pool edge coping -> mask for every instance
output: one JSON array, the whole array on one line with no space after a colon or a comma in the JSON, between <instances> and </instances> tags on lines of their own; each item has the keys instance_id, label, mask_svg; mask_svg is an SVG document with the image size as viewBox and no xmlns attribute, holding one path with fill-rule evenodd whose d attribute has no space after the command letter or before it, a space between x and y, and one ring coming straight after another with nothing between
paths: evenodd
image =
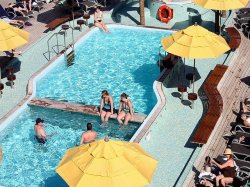
<instances>
[{"instance_id":1,"label":"pool edge coping","mask_svg":"<svg viewBox=\"0 0 250 187\"><path fill-rule=\"evenodd\" d=\"M32 75L28 81L26 91L26 96L14 107L6 114L0 119L0 132L12 121L25 109L28 107L28 103L35 95L36 79L51 65L59 58L64 54L61 51L37 71ZM166 99L162 89L162 84L165 79L160 82L159 80L161 80L164 76L169 74L172 70L173 69L169 70L165 69L161 73L156 81L154 81L153 88L157 98L157 101L154 107L141 125L130 140L131 141L138 142L138 144L141 140L146 134L157 117L165 105L166 101ZM171 31L177 31L173 29L158 27L144 26L140 25L118 24L108 24L108 25L137 27L142 28L155 29ZM96 27L92 27L79 35L76 39L74 43L75 44L80 41L81 38L91 32L93 30L98 28ZM67 45L66 51L70 49Z\"/></svg>"}]
</instances>

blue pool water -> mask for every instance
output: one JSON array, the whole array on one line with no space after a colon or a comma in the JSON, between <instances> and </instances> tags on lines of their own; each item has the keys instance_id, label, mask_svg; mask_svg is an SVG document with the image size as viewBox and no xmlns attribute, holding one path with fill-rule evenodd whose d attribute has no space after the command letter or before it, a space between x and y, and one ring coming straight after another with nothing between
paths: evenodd
<instances>
[{"instance_id":1,"label":"blue pool water","mask_svg":"<svg viewBox=\"0 0 250 187\"><path fill-rule=\"evenodd\" d=\"M140 124L132 123L123 128L120 128L115 121L110 120L106 127L101 127L99 124L99 117L77 113L37 107L30 107L20 115L5 129L0 133L0 140L3 151L3 159L0 163L0 186L11 187L36 187L40 186L53 187L62 187L67 186L61 178L54 172L57 165L67 149L74 146L80 142L81 133L86 130L86 123L89 122L93 123L94 130L97 131L98 138L102 138L108 135L113 139L129 140L138 128ZM38 117L43 117L45 121L45 127L47 134L56 133L53 137L48 140L45 145L41 145L36 142L34 138L34 134L33 130L34 126L34 120Z\"/></svg>"},{"instance_id":2,"label":"blue pool water","mask_svg":"<svg viewBox=\"0 0 250 187\"><path fill-rule=\"evenodd\" d=\"M76 57L73 65L68 67L64 59L37 83L37 97L46 98L90 105L99 105L101 92L104 89L108 90L113 97L115 102L116 109L119 104L119 97L121 93L126 92L132 100L135 112L147 114L150 112L156 103L156 97L153 90L153 82L159 77L159 69L156 63L158 59L158 52L160 44L160 40L164 37L170 35L171 31L130 27L122 26L110 26L110 34L104 33L96 29L90 32L87 36L80 40L76 48Z\"/></svg>"}]
</instances>

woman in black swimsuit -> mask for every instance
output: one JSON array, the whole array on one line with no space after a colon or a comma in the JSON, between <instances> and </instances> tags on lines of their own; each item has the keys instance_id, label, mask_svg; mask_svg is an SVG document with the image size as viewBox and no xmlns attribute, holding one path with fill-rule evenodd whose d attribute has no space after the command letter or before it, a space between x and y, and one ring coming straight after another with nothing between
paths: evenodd
<instances>
[{"instance_id":1,"label":"woman in black swimsuit","mask_svg":"<svg viewBox=\"0 0 250 187\"><path fill-rule=\"evenodd\" d=\"M231 149L227 148L225 151L224 155L227 157L227 161L223 164L220 164L218 163L214 160L212 160L212 164L213 162L222 172L222 174L217 176L216 177L216 186L219 186L221 182L221 184L223 187L227 185L226 184L232 183L234 178L236 174L235 166Z\"/></svg>"},{"instance_id":2,"label":"woman in black swimsuit","mask_svg":"<svg viewBox=\"0 0 250 187\"><path fill-rule=\"evenodd\" d=\"M100 114L102 122L106 123L107 122L108 122L110 116L114 113L114 109L113 100L112 96L110 96L107 90L103 90L101 94L102 94L100 104Z\"/></svg>"},{"instance_id":3,"label":"woman in black swimsuit","mask_svg":"<svg viewBox=\"0 0 250 187\"><path fill-rule=\"evenodd\" d=\"M105 32L109 32L104 22L103 13L100 9L100 7L98 6L95 11L94 16L94 25L99 28L101 29Z\"/></svg>"}]
</instances>

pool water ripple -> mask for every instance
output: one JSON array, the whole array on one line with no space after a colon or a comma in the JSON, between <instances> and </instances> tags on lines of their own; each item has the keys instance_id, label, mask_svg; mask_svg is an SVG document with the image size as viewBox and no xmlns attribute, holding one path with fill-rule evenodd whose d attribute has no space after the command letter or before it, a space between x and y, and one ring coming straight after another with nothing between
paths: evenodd
<instances>
[{"instance_id":1,"label":"pool water ripple","mask_svg":"<svg viewBox=\"0 0 250 187\"><path fill-rule=\"evenodd\" d=\"M115 26L110 28L111 33L107 34L95 29L89 36L80 41L75 50L76 55L74 65L67 67L66 63L62 61L52 70L37 83L37 97L45 98L49 98L57 100L65 100L69 102L79 103L91 105L99 105L100 101L100 92L105 89L113 96L116 108L118 108L119 102L119 97L121 93L126 92L130 97L133 103L135 112L149 114L156 103L156 97L153 90L153 82L159 77L159 69L156 63L158 59L158 52L160 44L160 40L172 32L164 30L140 29L133 29L129 27L120 28Z\"/></svg>"}]
</instances>

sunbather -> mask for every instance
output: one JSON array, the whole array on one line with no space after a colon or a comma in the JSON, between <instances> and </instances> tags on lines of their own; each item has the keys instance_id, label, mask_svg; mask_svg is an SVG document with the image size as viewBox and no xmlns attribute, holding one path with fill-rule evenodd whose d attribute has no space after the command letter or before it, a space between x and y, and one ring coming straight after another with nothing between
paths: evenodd
<instances>
[{"instance_id":1,"label":"sunbather","mask_svg":"<svg viewBox=\"0 0 250 187\"><path fill-rule=\"evenodd\" d=\"M250 137L241 136L239 139L239 143L245 144L246 145L250 145Z\"/></svg>"},{"instance_id":2,"label":"sunbather","mask_svg":"<svg viewBox=\"0 0 250 187\"><path fill-rule=\"evenodd\" d=\"M242 109L243 111L241 112L248 114L249 113L250 115L250 99L248 98L246 98L244 102L243 104L242 102Z\"/></svg>"},{"instance_id":3,"label":"sunbather","mask_svg":"<svg viewBox=\"0 0 250 187\"><path fill-rule=\"evenodd\" d=\"M23 1L26 6L27 10L31 11L32 9L32 0L23 0Z\"/></svg>"},{"instance_id":4,"label":"sunbather","mask_svg":"<svg viewBox=\"0 0 250 187\"><path fill-rule=\"evenodd\" d=\"M25 16L24 12L28 13L27 12L29 11L25 8L20 6L20 5L13 3L9 3L8 6L9 8L13 8L14 11L18 13L22 16Z\"/></svg>"},{"instance_id":5,"label":"sunbather","mask_svg":"<svg viewBox=\"0 0 250 187\"><path fill-rule=\"evenodd\" d=\"M242 121L243 119L243 124L248 127L250 127L250 119L246 114L242 114L241 117Z\"/></svg>"},{"instance_id":6,"label":"sunbather","mask_svg":"<svg viewBox=\"0 0 250 187\"><path fill-rule=\"evenodd\" d=\"M215 174L212 173L212 169L211 158L208 156L205 157L205 162L203 166L203 168L199 176L198 176L200 179L204 177L208 178L213 179L216 177Z\"/></svg>"},{"instance_id":7,"label":"sunbather","mask_svg":"<svg viewBox=\"0 0 250 187\"><path fill-rule=\"evenodd\" d=\"M7 18L0 18L0 20L1 20L5 22L10 24L11 25L16 26L20 28L20 27L24 27L25 24L24 21L20 20L12 20L6 17Z\"/></svg>"},{"instance_id":8,"label":"sunbather","mask_svg":"<svg viewBox=\"0 0 250 187\"><path fill-rule=\"evenodd\" d=\"M227 148L224 153L224 154L227 158L227 160L224 164L220 164L218 163L213 159L212 158L212 163L214 163L222 172L222 174L217 176L216 177L216 186L219 186L220 184L220 182L223 187L227 186L225 185L231 183L232 183L234 178L236 175L235 166L231 149Z\"/></svg>"},{"instance_id":9,"label":"sunbather","mask_svg":"<svg viewBox=\"0 0 250 187\"><path fill-rule=\"evenodd\" d=\"M105 32L109 32L109 31L106 26L104 22L103 12L101 11L99 6L98 6L95 11L94 16L94 22L95 26L101 29Z\"/></svg>"}]
</instances>

